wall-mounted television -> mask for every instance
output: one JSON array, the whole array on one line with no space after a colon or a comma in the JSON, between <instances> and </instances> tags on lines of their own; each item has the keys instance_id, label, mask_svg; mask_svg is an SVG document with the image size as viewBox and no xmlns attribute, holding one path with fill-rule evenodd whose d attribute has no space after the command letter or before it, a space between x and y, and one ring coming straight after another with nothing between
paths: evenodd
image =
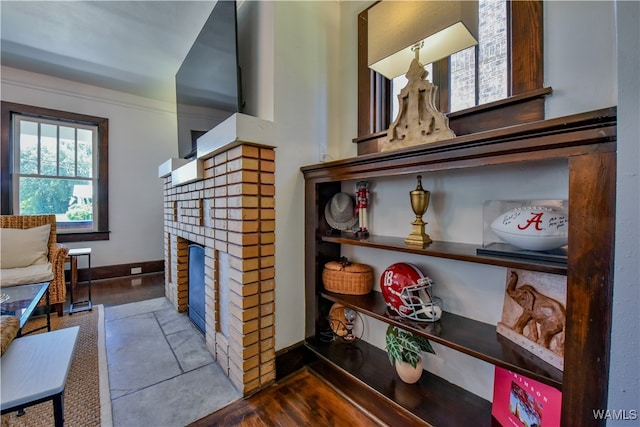
<instances>
[{"instance_id":1,"label":"wall-mounted television","mask_svg":"<svg viewBox=\"0 0 640 427\"><path fill-rule=\"evenodd\" d=\"M238 59L237 14L235 1L218 0L211 13L176 74L176 91L178 142L179 155L182 159L195 157L197 149L196 139L233 114L242 111L243 104L241 75Z\"/></svg>"}]
</instances>

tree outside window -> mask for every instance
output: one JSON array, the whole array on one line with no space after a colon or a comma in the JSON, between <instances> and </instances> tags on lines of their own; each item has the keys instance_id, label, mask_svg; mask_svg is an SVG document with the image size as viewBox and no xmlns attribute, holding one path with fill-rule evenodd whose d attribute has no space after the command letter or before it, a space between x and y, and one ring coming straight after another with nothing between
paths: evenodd
<instances>
[{"instance_id":1,"label":"tree outside window","mask_svg":"<svg viewBox=\"0 0 640 427\"><path fill-rule=\"evenodd\" d=\"M55 214L60 232L67 230L95 230L93 221L98 215L93 202L94 189L97 185L97 180L93 173L97 140L97 126L73 125L68 123L17 115L14 118L14 177L14 205L19 215Z\"/></svg>"}]
</instances>

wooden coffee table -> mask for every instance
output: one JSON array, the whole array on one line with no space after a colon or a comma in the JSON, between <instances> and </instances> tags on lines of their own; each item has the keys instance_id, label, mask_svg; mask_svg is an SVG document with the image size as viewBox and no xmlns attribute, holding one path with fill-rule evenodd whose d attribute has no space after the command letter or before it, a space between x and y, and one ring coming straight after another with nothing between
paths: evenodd
<instances>
[{"instance_id":1,"label":"wooden coffee table","mask_svg":"<svg viewBox=\"0 0 640 427\"><path fill-rule=\"evenodd\" d=\"M49 282L25 285L20 285L0 288L1 299L0 310L0 315L10 315L19 318L19 327L18 336L22 336L22 329L29 319L43 296L46 296L47 331L51 331L50 318ZM44 326L35 330L45 329Z\"/></svg>"}]
</instances>

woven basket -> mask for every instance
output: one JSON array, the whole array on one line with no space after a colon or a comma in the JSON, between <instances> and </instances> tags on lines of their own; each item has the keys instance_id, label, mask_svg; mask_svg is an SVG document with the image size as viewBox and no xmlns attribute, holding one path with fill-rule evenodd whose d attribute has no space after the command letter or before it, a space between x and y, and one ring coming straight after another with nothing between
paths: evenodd
<instances>
[{"instance_id":1,"label":"woven basket","mask_svg":"<svg viewBox=\"0 0 640 427\"><path fill-rule=\"evenodd\" d=\"M373 277L373 273L370 266L363 264L334 261L326 263L322 274L322 278L325 289L330 292L353 295L363 295L368 293L372 290Z\"/></svg>"}]
</instances>

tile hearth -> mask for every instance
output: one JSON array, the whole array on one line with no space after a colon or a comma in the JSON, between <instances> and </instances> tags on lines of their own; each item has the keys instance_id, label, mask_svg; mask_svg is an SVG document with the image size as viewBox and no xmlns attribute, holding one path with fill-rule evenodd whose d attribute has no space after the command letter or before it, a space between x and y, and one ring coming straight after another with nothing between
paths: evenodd
<instances>
[{"instance_id":1,"label":"tile hearth","mask_svg":"<svg viewBox=\"0 0 640 427\"><path fill-rule=\"evenodd\" d=\"M106 346L114 426L132 427L139 426L169 426L186 425L236 400L241 396L208 351L203 337L193 325L186 314L177 312L165 297L105 308Z\"/></svg>"}]
</instances>

